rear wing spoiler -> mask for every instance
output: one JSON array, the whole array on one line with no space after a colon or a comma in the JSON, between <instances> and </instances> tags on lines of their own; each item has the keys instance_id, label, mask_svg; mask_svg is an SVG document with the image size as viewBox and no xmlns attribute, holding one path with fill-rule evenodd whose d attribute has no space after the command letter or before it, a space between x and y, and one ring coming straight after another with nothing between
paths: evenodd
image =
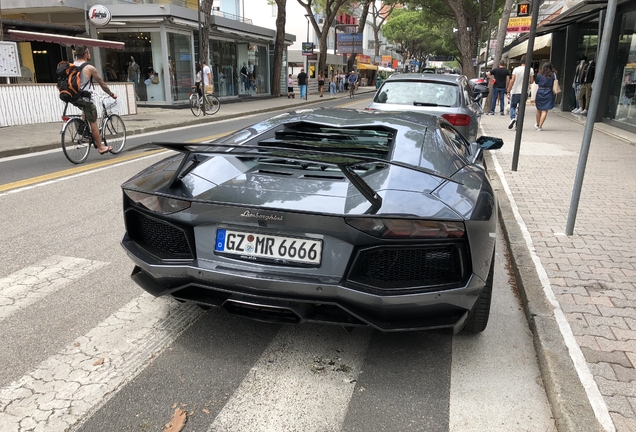
<instances>
[{"instance_id":1,"label":"rear wing spoiler","mask_svg":"<svg viewBox=\"0 0 636 432\"><path fill-rule=\"evenodd\" d=\"M389 161L376 157L329 152L300 148L278 147L275 142L269 142L264 145L250 145L195 143L150 142L150 144L182 153L184 156L167 187L172 187L196 167L201 161L197 158L197 154L254 158L268 158L277 157L295 161L337 167L343 174L371 204L371 208L368 213L374 213L382 207L382 198L353 170L356 165L376 163L395 166L431 175L453 183L462 184L458 181L429 169L398 161ZM289 146L290 143L286 142L279 145ZM187 162L192 162L187 167Z\"/></svg>"}]
</instances>

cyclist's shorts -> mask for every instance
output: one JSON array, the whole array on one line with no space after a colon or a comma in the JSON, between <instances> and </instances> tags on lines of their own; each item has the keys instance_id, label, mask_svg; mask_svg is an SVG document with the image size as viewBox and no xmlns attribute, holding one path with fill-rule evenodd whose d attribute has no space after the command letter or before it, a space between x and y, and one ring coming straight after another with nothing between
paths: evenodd
<instances>
[{"instance_id":1,"label":"cyclist's shorts","mask_svg":"<svg viewBox=\"0 0 636 432\"><path fill-rule=\"evenodd\" d=\"M97 111L95 105L90 101L86 101L81 99L72 103L82 110L85 118L89 123L97 122Z\"/></svg>"}]
</instances>

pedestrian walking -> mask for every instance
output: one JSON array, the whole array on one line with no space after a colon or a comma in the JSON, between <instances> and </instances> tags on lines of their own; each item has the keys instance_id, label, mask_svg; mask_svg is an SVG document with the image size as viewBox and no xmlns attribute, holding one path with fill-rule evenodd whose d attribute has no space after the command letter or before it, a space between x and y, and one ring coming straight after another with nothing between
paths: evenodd
<instances>
[{"instance_id":1,"label":"pedestrian walking","mask_svg":"<svg viewBox=\"0 0 636 432\"><path fill-rule=\"evenodd\" d=\"M300 98L303 99L307 100L307 93L308 77L304 70L304 68L301 68L301 72L298 74L297 79L300 91Z\"/></svg>"},{"instance_id":2,"label":"pedestrian walking","mask_svg":"<svg viewBox=\"0 0 636 432\"><path fill-rule=\"evenodd\" d=\"M343 71L342 70L339 74L339 92L344 92L345 90L345 75Z\"/></svg>"},{"instance_id":3,"label":"pedestrian walking","mask_svg":"<svg viewBox=\"0 0 636 432\"><path fill-rule=\"evenodd\" d=\"M288 98L295 98L294 90L293 89L293 81L292 74L290 74L289 73L287 82Z\"/></svg>"},{"instance_id":4,"label":"pedestrian walking","mask_svg":"<svg viewBox=\"0 0 636 432\"><path fill-rule=\"evenodd\" d=\"M325 74L324 74L321 72L318 77L318 85L319 97L323 97L323 91L325 83Z\"/></svg>"},{"instance_id":5,"label":"pedestrian walking","mask_svg":"<svg viewBox=\"0 0 636 432\"><path fill-rule=\"evenodd\" d=\"M510 122L507 129L512 129L515 125L517 121L518 106L521 100L522 89L524 80L527 79L530 85L534 82L534 72L531 67L529 77L524 77L525 71L525 54L521 58L521 65L514 68L507 89L508 94L511 100L510 105Z\"/></svg>"},{"instance_id":6,"label":"pedestrian walking","mask_svg":"<svg viewBox=\"0 0 636 432\"><path fill-rule=\"evenodd\" d=\"M550 62L544 62L540 71L535 78L535 81L538 86L535 102L537 111L535 128L539 131L543 131L543 125L547 117L548 111L554 107L555 95L554 97L553 89L554 81L557 79L556 72Z\"/></svg>"},{"instance_id":7,"label":"pedestrian walking","mask_svg":"<svg viewBox=\"0 0 636 432\"><path fill-rule=\"evenodd\" d=\"M499 67L491 70L490 73L494 79L492 100L490 112L486 115L494 115L497 99L499 99L500 111L500 115L505 115L504 110L504 98L509 82L509 72L505 67L505 63L503 60L499 62Z\"/></svg>"},{"instance_id":8,"label":"pedestrian walking","mask_svg":"<svg viewBox=\"0 0 636 432\"><path fill-rule=\"evenodd\" d=\"M329 84L329 89L331 97L335 97L336 95L336 83L337 79L335 73L332 73Z\"/></svg>"}]
</instances>

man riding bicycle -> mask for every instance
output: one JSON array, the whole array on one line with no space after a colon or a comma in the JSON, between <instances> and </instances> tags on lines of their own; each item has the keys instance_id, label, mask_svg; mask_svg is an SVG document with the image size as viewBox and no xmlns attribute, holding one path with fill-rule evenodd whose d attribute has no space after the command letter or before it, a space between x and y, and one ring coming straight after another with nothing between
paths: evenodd
<instances>
[{"instance_id":1,"label":"man riding bicycle","mask_svg":"<svg viewBox=\"0 0 636 432\"><path fill-rule=\"evenodd\" d=\"M354 71L350 71L350 73L348 79L348 81L351 94L352 93L355 91L355 85L357 84L358 80L358 78Z\"/></svg>"},{"instance_id":2,"label":"man riding bicycle","mask_svg":"<svg viewBox=\"0 0 636 432\"><path fill-rule=\"evenodd\" d=\"M77 45L75 48L75 65L82 68L81 75L81 90L86 90L89 86L93 87L93 80L99 84L102 89L114 99L118 96L112 92L99 74L96 68L90 64L82 65L90 60L91 56L88 48L84 45ZM109 146L104 146L97 122L97 110L95 106L88 97L83 96L79 99L71 103L81 109L87 122L90 123L91 133L97 146L98 154L105 154L113 149Z\"/></svg>"}]
</instances>

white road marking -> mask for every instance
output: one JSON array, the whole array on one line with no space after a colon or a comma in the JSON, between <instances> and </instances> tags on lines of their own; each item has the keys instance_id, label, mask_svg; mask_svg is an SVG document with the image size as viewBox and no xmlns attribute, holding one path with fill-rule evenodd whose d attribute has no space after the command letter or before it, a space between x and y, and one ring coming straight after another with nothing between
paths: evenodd
<instances>
[{"instance_id":1,"label":"white road marking","mask_svg":"<svg viewBox=\"0 0 636 432\"><path fill-rule=\"evenodd\" d=\"M22 192L28 190L45 186L95 173L136 162L156 157L168 157L168 151L166 151L143 157L103 167L71 175L48 181L10 190L0 193L0 198L7 195Z\"/></svg>"},{"instance_id":2,"label":"white road marking","mask_svg":"<svg viewBox=\"0 0 636 432\"><path fill-rule=\"evenodd\" d=\"M0 390L0 431L7 432L37 431L62 432L81 422L88 413L94 411L116 393L118 389L141 372L153 357L157 355L171 343L202 314L201 309L193 305L184 305L165 298L155 298L145 293L130 302L75 342L41 363L36 369L4 388Z\"/></svg>"},{"instance_id":3,"label":"white road marking","mask_svg":"<svg viewBox=\"0 0 636 432\"><path fill-rule=\"evenodd\" d=\"M106 265L108 263L78 258L59 256L53 256L35 265L26 268L0 279L0 320L6 319L14 313L59 290L74 281Z\"/></svg>"},{"instance_id":4,"label":"white road marking","mask_svg":"<svg viewBox=\"0 0 636 432\"><path fill-rule=\"evenodd\" d=\"M500 164L494 152L492 158L494 162L496 171L502 183L505 192L509 199L514 216L522 232L542 285L545 296L554 308L554 315L580 380L585 390L596 417L604 429L609 432L613 432L616 430L602 395L587 364L585 358L561 307L553 291L549 278L540 258L536 253L531 236L517 206Z\"/></svg>"},{"instance_id":5,"label":"white road marking","mask_svg":"<svg viewBox=\"0 0 636 432\"><path fill-rule=\"evenodd\" d=\"M209 428L207 432L251 431L297 431L310 432L339 431L344 420L347 410L371 335L371 330L358 330L348 335L341 327L304 325L283 328L264 352Z\"/></svg>"}]
</instances>

